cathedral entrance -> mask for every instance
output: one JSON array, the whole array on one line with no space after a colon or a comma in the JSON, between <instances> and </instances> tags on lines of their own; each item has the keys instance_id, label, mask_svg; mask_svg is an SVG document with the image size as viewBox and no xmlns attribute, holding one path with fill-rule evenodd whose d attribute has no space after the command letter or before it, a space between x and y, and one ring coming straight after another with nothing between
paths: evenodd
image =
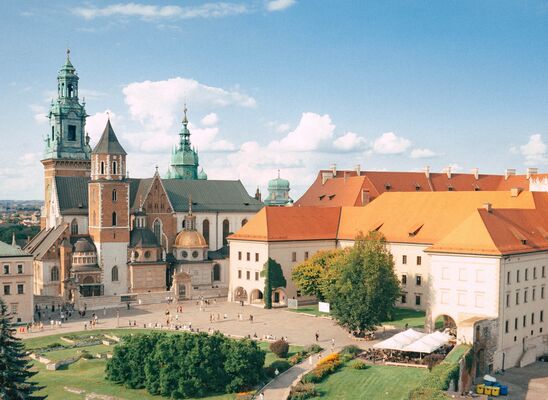
<instances>
[{"instance_id":1,"label":"cathedral entrance","mask_svg":"<svg viewBox=\"0 0 548 400\"><path fill-rule=\"evenodd\" d=\"M80 292L81 296L85 297L102 296L104 293L104 289L102 284L83 284L81 285L80 286Z\"/></svg>"}]
</instances>

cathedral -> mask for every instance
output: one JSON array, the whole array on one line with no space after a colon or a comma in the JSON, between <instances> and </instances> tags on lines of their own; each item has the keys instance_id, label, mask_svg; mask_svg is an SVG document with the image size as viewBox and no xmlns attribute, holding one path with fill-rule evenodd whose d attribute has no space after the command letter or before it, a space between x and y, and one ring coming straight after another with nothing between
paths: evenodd
<instances>
[{"instance_id":1,"label":"cathedral","mask_svg":"<svg viewBox=\"0 0 548 400\"><path fill-rule=\"evenodd\" d=\"M191 143L186 105L178 145L173 149L167 174L162 179L157 168L152 177L142 179L128 178L126 160L128 155L119 141L109 119L98 143L92 148L89 137L85 130L86 116L85 103L79 101L78 92L79 78L67 52L67 58L57 77L57 99L52 102L49 114L50 130L45 138L45 150L42 162L44 169L44 201L40 233L29 242L25 249L33 255L34 281L34 295L78 303L85 301L88 306L116 305L124 301L154 301L166 298L186 299L204 296L226 296L228 286L228 264L227 237L242 226L263 207L259 194L254 197L249 195L240 181L208 180L204 170L199 168L198 153Z\"/></svg>"}]
</instances>

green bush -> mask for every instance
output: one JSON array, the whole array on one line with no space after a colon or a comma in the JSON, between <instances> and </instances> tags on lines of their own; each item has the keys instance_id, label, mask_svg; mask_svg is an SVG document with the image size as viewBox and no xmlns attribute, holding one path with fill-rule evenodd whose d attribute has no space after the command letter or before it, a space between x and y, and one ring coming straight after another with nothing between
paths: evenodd
<instances>
[{"instance_id":1,"label":"green bush","mask_svg":"<svg viewBox=\"0 0 548 400\"><path fill-rule=\"evenodd\" d=\"M343 348L340 353L341 355L345 355L347 354L352 356L352 358L354 358L362 352L362 349L354 345L348 345L344 347Z\"/></svg>"},{"instance_id":2,"label":"green bush","mask_svg":"<svg viewBox=\"0 0 548 400\"><path fill-rule=\"evenodd\" d=\"M311 371L303 377L302 381L305 383L317 383L322 381L326 377L331 374L335 372L341 365L341 361L337 357L337 359L322 363L317 366Z\"/></svg>"},{"instance_id":3,"label":"green bush","mask_svg":"<svg viewBox=\"0 0 548 400\"><path fill-rule=\"evenodd\" d=\"M94 357L89 351L83 350L82 349L81 356L84 359L90 360L88 359L93 359Z\"/></svg>"},{"instance_id":4,"label":"green bush","mask_svg":"<svg viewBox=\"0 0 548 400\"><path fill-rule=\"evenodd\" d=\"M318 396L318 393L314 385L310 383L304 383L300 382L292 388L289 396L289 400L303 400Z\"/></svg>"},{"instance_id":5,"label":"green bush","mask_svg":"<svg viewBox=\"0 0 548 400\"><path fill-rule=\"evenodd\" d=\"M356 360L349 364L350 368L358 370L363 370L369 368L369 365L368 365L362 361L358 360Z\"/></svg>"},{"instance_id":6,"label":"green bush","mask_svg":"<svg viewBox=\"0 0 548 400\"><path fill-rule=\"evenodd\" d=\"M280 358L287 358L288 353L289 349L289 345L287 341L280 339L270 344L269 349Z\"/></svg>"},{"instance_id":7,"label":"green bush","mask_svg":"<svg viewBox=\"0 0 548 400\"><path fill-rule=\"evenodd\" d=\"M265 368L265 372L267 376L271 378L275 377L275 374L276 368L280 374L281 373L285 371L291 367L292 366L288 361L282 360L279 360L272 362L269 366Z\"/></svg>"},{"instance_id":8,"label":"green bush","mask_svg":"<svg viewBox=\"0 0 548 400\"><path fill-rule=\"evenodd\" d=\"M290 357L288 360L291 365L295 365L301 362L307 355L306 353L300 352L299 352Z\"/></svg>"},{"instance_id":9,"label":"green bush","mask_svg":"<svg viewBox=\"0 0 548 400\"><path fill-rule=\"evenodd\" d=\"M306 347L303 352L307 354L314 354L323 351L323 348L320 346L316 344L313 344Z\"/></svg>"}]
</instances>

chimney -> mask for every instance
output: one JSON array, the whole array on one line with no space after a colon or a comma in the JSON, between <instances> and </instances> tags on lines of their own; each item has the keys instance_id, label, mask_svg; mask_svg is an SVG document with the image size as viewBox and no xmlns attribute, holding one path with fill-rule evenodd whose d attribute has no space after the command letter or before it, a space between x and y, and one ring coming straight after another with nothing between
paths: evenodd
<instances>
[{"instance_id":1,"label":"chimney","mask_svg":"<svg viewBox=\"0 0 548 400\"><path fill-rule=\"evenodd\" d=\"M492 204L490 203L484 203L483 207L484 207L485 210L489 213L493 212L492 211Z\"/></svg>"},{"instance_id":2,"label":"chimney","mask_svg":"<svg viewBox=\"0 0 548 400\"><path fill-rule=\"evenodd\" d=\"M424 171L426 178L429 179L430 177L430 168L427 164L427 166L425 166Z\"/></svg>"},{"instance_id":3,"label":"chimney","mask_svg":"<svg viewBox=\"0 0 548 400\"><path fill-rule=\"evenodd\" d=\"M472 174L473 173L476 180L480 179L479 178L479 168L473 168L472 170Z\"/></svg>"},{"instance_id":4,"label":"chimney","mask_svg":"<svg viewBox=\"0 0 548 400\"><path fill-rule=\"evenodd\" d=\"M336 171L337 173L336 164L332 164L331 167L332 173L334 178L335 176L336 178Z\"/></svg>"},{"instance_id":5,"label":"chimney","mask_svg":"<svg viewBox=\"0 0 548 400\"><path fill-rule=\"evenodd\" d=\"M359 176L361 175L361 168L360 164L356 164L355 167L356 175Z\"/></svg>"},{"instance_id":6,"label":"chimney","mask_svg":"<svg viewBox=\"0 0 548 400\"><path fill-rule=\"evenodd\" d=\"M516 169L506 169L505 174L505 180L506 180L511 176L517 175L516 174Z\"/></svg>"},{"instance_id":7,"label":"chimney","mask_svg":"<svg viewBox=\"0 0 548 400\"><path fill-rule=\"evenodd\" d=\"M519 188L511 188L510 191L511 197L518 197L519 193L520 195L521 189Z\"/></svg>"},{"instance_id":8,"label":"chimney","mask_svg":"<svg viewBox=\"0 0 548 400\"><path fill-rule=\"evenodd\" d=\"M446 167L445 171L447 175L448 179L451 179L451 175L452 171L451 170L451 166L447 166L449 167Z\"/></svg>"},{"instance_id":9,"label":"chimney","mask_svg":"<svg viewBox=\"0 0 548 400\"><path fill-rule=\"evenodd\" d=\"M527 168L527 173L526 178L529 179L530 179L532 175L538 174L538 168L534 168L530 167L531 168Z\"/></svg>"}]
</instances>

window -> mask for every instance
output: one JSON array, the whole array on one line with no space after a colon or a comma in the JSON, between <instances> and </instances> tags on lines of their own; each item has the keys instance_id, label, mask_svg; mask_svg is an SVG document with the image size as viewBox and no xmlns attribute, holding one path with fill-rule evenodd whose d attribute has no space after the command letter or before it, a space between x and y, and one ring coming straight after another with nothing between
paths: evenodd
<instances>
[{"instance_id":1,"label":"window","mask_svg":"<svg viewBox=\"0 0 548 400\"><path fill-rule=\"evenodd\" d=\"M53 125L51 128L51 139L53 142L55 135L55 128Z\"/></svg>"},{"instance_id":2,"label":"window","mask_svg":"<svg viewBox=\"0 0 548 400\"><path fill-rule=\"evenodd\" d=\"M255 262L259 262L259 253L255 253Z\"/></svg>"},{"instance_id":3,"label":"window","mask_svg":"<svg viewBox=\"0 0 548 400\"><path fill-rule=\"evenodd\" d=\"M402 274L401 279L401 281L402 285L406 285L407 283L407 276L406 274Z\"/></svg>"},{"instance_id":4,"label":"window","mask_svg":"<svg viewBox=\"0 0 548 400\"><path fill-rule=\"evenodd\" d=\"M249 280L250 280L250 271L246 271L246 279Z\"/></svg>"},{"instance_id":5,"label":"window","mask_svg":"<svg viewBox=\"0 0 548 400\"><path fill-rule=\"evenodd\" d=\"M192 252L192 257L194 258L198 258L199 255L198 250L197 252L196 250Z\"/></svg>"},{"instance_id":6,"label":"window","mask_svg":"<svg viewBox=\"0 0 548 400\"><path fill-rule=\"evenodd\" d=\"M74 125L68 125L68 129L67 140L70 141L76 141L76 126Z\"/></svg>"},{"instance_id":7,"label":"window","mask_svg":"<svg viewBox=\"0 0 548 400\"><path fill-rule=\"evenodd\" d=\"M187 257L188 259L188 252L186 251L182 251L181 254L182 257L186 259Z\"/></svg>"},{"instance_id":8,"label":"window","mask_svg":"<svg viewBox=\"0 0 548 400\"><path fill-rule=\"evenodd\" d=\"M296 262L297 260L297 254L296 252L292 252L292 262Z\"/></svg>"},{"instance_id":9,"label":"window","mask_svg":"<svg viewBox=\"0 0 548 400\"><path fill-rule=\"evenodd\" d=\"M146 260L147 259L149 258L151 254L150 251L148 251L148 250L144 252L144 256Z\"/></svg>"},{"instance_id":10,"label":"window","mask_svg":"<svg viewBox=\"0 0 548 400\"><path fill-rule=\"evenodd\" d=\"M104 161L101 161L100 166L100 174L103 175L104 175L105 171L105 166Z\"/></svg>"},{"instance_id":11,"label":"window","mask_svg":"<svg viewBox=\"0 0 548 400\"><path fill-rule=\"evenodd\" d=\"M542 266L541 273L541 277L544 278L545 278L545 266Z\"/></svg>"},{"instance_id":12,"label":"window","mask_svg":"<svg viewBox=\"0 0 548 400\"><path fill-rule=\"evenodd\" d=\"M18 266L17 264L17 272L18 274L22 274L23 272L23 265L19 264Z\"/></svg>"},{"instance_id":13,"label":"window","mask_svg":"<svg viewBox=\"0 0 548 400\"><path fill-rule=\"evenodd\" d=\"M115 202L117 201L117 193L116 189L113 189L112 192L112 201Z\"/></svg>"},{"instance_id":14,"label":"window","mask_svg":"<svg viewBox=\"0 0 548 400\"><path fill-rule=\"evenodd\" d=\"M520 281L520 272L518 269L516 272L516 282L519 283Z\"/></svg>"},{"instance_id":15,"label":"window","mask_svg":"<svg viewBox=\"0 0 548 400\"><path fill-rule=\"evenodd\" d=\"M507 319L505 322L505 333L509 333L509 322Z\"/></svg>"},{"instance_id":16,"label":"window","mask_svg":"<svg viewBox=\"0 0 548 400\"><path fill-rule=\"evenodd\" d=\"M215 264L213 267L213 280L216 281L220 281L221 279L221 268L220 264Z\"/></svg>"},{"instance_id":17,"label":"window","mask_svg":"<svg viewBox=\"0 0 548 400\"><path fill-rule=\"evenodd\" d=\"M4 295L10 295L11 293L11 289L10 285L4 285L4 289L3 291Z\"/></svg>"},{"instance_id":18,"label":"window","mask_svg":"<svg viewBox=\"0 0 548 400\"><path fill-rule=\"evenodd\" d=\"M249 261L250 261L251 258L250 253L251 252L247 252L246 255L246 260Z\"/></svg>"},{"instance_id":19,"label":"window","mask_svg":"<svg viewBox=\"0 0 548 400\"><path fill-rule=\"evenodd\" d=\"M4 274L8 274L10 273L9 269L9 265L4 265L3 268L3 272Z\"/></svg>"},{"instance_id":20,"label":"window","mask_svg":"<svg viewBox=\"0 0 548 400\"><path fill-rule=\"evenodd\" d=\"M229 236L230 228L230 224L228 220L229 219L224 219L222 225L222 230L223 246L227 246L228 244L227 237Z\"/></svg>"},{"instance_id":21,"label":"window","mask_svg":"<svg viewBox=\"0 0 548 400\"><path fill-rule=\"evenodd\" d=\"M516 305L519 305L519 292L516 292L516 300L515 298Z\"/></svg>"},{"instance_id":22,"label":"window","mask_svg":"<svg viewBox=\"0 0 548 400\"><path fill-rule=\"evenodd\" d=\"M535 266L533 269L533 279L537 279L537 269Z\"/></svg>"},{"instance_id":23,"label":"window","mask_svg":"<svg viewBox=\"0 0 548 400\"><path fill-rule=\"evenodd\" d=\"M111 281L113 282L117 282L119 279L119 274L118 267L116 266L114 266L111 271Z\"/></svg>"},{"instance_id":24,"label":"window","mask_svg":"<svg viewBox=\"0 0 548 400\"><path fill-rule=\"evenodd\" d=\"M259 272L255 272L255 280L258 281L260 276Z\"/></svg>"},{"instance_id":25,"label":"window","mask_svg":"<svg viewBox=\"0 0 548 400\"><path fill-rule=\"evenodd\" d=\"M156 219L153 224L153 231L159 244L161 244L162 228L160 220Z\"/></svg>"},{"instance_id":26,"label":"window","mask_svg":"<svg viewBox=\"0 0 548 400\"><path fill-rule=\"evenodd\" d=\"M507 273L507 284L510 284L511 282L511 274L509 270Z\"/></svg>"},{"instance_id":27,"label":"window","mask_svg":"<svg viewBox=\"0 0 548 400\"><path fill-rule=\"evenodd\" d=\"M524 276L525 281L528 281L528 268L526 268L525 271L525 278Z\"/></svg>"},{"instance_id":28,"label":"window","mask_svg":"<svg viewBox=\"0 0 548 400\"><path fill-rule=\"evenodd\" d=\"M112 174L115 175L118 173L117 168L117 163L118 162L114 161L112 163Z\"/></svg>"},{"instance_id":29,"label":"window","mask_svg":"<svg viewBox=\"0 0 548 400\"><path fill-rule=\"evenodd\" d=\"M420 306L421 304L421 295L415 295L415 305Z\"/></svg>"},{"instance_id":30,"label":"window","mask_svg":"<svg viewBox=\"0 0 548 400\"><path fill-rule=\"evenodd\" d=\"M207 244L209 244L210 240L210 226L209 221L210 220L206 219L202 222L202 233L205 239Z\"/></svg>"},{"instance_id":31,"label":"window","mask_svg":"<svg viewBox=\"0 0 548 400\"><path fill-rule=\"evenodd\" d=\"M241 279L242 277L242 271L240 270L238 270L238 278Z\"/></svg>"},{"instance_id":32,"label":"window","mask_svg":"<svg viewBox=\"0 0 548 400\"><path fill-rule=\"evenodd\" d=\"M540 310L539 320L540 322L544 322L543 314L543 310Z\"/></svg>"},{"instance_id":33,"label":"window","mask_svg":"<svg viewBox=\"0 0 548 400\"><path fill-rule=\"evenodd\" d=\"M418 266L422 265L422 258L421 256L417 256L416 259L416 263Z\"/></svg>"},{"instance_id":34,"label":"window","mask_svg":"<svg viewBox=\"0 0 548 400\"><path fill-rule=\"evenodd\" d=\"M242 260L242 252L240 251L238 251L238 260Z\"/></svg>"},{"instance_id":35,"label":"window","mask_svg":"<svg viewBox=\"0 0 548 400\"><path fill-rule=\"evenodd\" d=\"M517 330L518 328L518 319L516 316L514 323L514 329Z\"/></svg>"},{"instance_id":36,"label":"window","mask_svg":"<svg viewBox=\"0 0 548 400\"><path fill-rule=\"evenodd\" d=\"M57 266L53 266L50 272L50 275L51 281L59 281L59 270Z\"/></svg>"},{"instance_id":37,"label":"window","mask_svg":"<svg viewBox=\"0 0 548 400\"><path fill-rule=\"evenodd\" d=\"M510 294L506 294L506 307L510 307Z\"/></svg>"},{"instance_id":38,"label":"window","mask_svg":"<svg viewBox=\"0 0 548 400\"><path fill-rule=\"evenodd\" d=\"M531 313L531 325L534 325L535 323L535 314L533 313Z\"/></svg>"},{"instance_id":39,"label":"window","mask_svg":"<svg viewBox=\"0 0 548 400\"><path fill-rule=\"evenodd\" d=\"M417 275L416 278L416 284L417 286L421 286L422 282L422 278L421 275Z\"/></svg>"},{"instance_id":40,"label":"window","mask_svg":"<svg viewBox=\"0 0 548 400\"><path fill-rule=\"evenodd\" d=\"M528 301L528 291L526 290L524 290L524 303L527 303Z\"/></svg>"},{"instance_id":41,"label":"window","mask_svg":"<svg viewBox=\"0 0 548 400\"><path fill-rule=\"evenodd\" d=\"M309 252L307 251L305 251L304 256L304 260L308 260L309 256Z\"/></svg>"},{"instance_id":42,"label":"window","mask_svg":"<svg viewBox=\"0 0 548 400\"><path fill-rule=\"evenodd\" d=\"M407 255L403 255L402 258L402 264L405 264L403 265L407 264Z\"/></svg>"},{"instance_id":43,"label":"window","mask_svg":"<svg viewBox=\"0 0 548 400\"><path fill-rule=\"evenodd\" d=\"M534 286L532 289L532 301L535 301L536 297L536 289Z\"/></svg>"},{"instance_id":44,"label":"window","mask_svg":"<svg viewBox=\"0 0 548 400\"><path fill-rule=\"evenodd\" d=\"M545 289L543 285L541 288L541 296L540 294L541 299L544 299L544 289Z\"/></svg>"},{"instance_id":45,"label":"window","mask_svg":"<svg viewBox=\"0 0 548 400\"><path fill-rule=\"evenodd\" d=\"M24 284L18 284L17 287L17 294L24 294Z\"/></svg>"},{"instance_id":46,"label":"window","mask_svg":"<svg viewBox=\"0 0 548 400\"><path fill-rule=\"evenodd\" d=\"M526 327L526 315L524 315L523 318L523 327Z\"/></svg>"},{"instance_id":47,"label":"window","mask_svg":"<svg viewBox=\"0 0 548 400\"><path fill-rule=\"evenodd\" d=\"M402 304L406 304L407 302L407 296L406 294L402 294L401 297L401 302Z\"/></svg>"}]
</instances>

